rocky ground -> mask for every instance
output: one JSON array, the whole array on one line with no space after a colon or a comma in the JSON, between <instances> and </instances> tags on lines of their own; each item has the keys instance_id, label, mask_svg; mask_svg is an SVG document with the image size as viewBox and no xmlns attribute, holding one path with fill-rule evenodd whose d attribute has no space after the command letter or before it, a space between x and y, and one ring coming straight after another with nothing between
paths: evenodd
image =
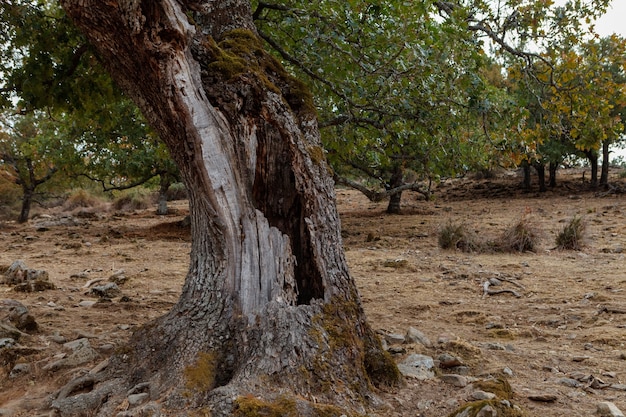
<instances>
[{"instance_id":1,"label":"rocky ground","mask_svg":"<svg viewBox=\"0 0 626 417\"><path fill-rule=\"evenodd\" d=\"M619 416L618 409L626 412L626 260L623 253L626 242L626 201L622 195L588 192L580 181L580 173L574 172L556 192L523 194L518 190L519 178L512 174L489 180L453 180L439 186L432 201L422 201L417 194L404 196L404 215L384 215L385 204L370 203L355 191L337 190L347 259L358 285L369 320L382 337L407 377L405 387L379 394L389 405L383 416L446 416L467 402L495 398L511 410L523 410L529 416L585 416L601 414ZM16 292L16 282L0 284L0 301L0 307L0 399L0 416L47 416L53 399L67 394L59 391L68 382L106 365L106 359L125 341L136 327L168 310L176 300L186 272L189 248L189 230L179 223L187 213L186 202L175 202L173 215L161 217L150 210L127 213L80 211L43 213L26 225L0 224L0 268L4 273L18 259L36 280ZM482 239L494 240L524 215L539 230L539 245L534 251L519 253L468 253L438 248L438 230L448 223L462 223ZM585 244L581 251L556 250L554 237L575 215L582 216L587 226ZM144 400L140 395L132 397L129 407ZM500 415L484 409L483 416Z\"/></svg>"}]
</instances>

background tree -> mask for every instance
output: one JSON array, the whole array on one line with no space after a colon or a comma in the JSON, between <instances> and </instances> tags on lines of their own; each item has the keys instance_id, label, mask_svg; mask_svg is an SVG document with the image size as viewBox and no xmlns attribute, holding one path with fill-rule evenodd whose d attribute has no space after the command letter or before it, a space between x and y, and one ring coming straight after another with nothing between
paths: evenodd
<instances>
[{"instance_id":1,"label":"background tree","mask_svg":"<svg viewBox=\"0 0 626 417\"><path fill-rule=\"evenodd\" d=\"M101 184L104 190L126 189L143 184L156 176L160 177L159 213L167 213L165 197L168 188L178 177L178 172L165 146L150 129L135 105L121 93L101 66L93 49L71 22L57 1L44 0L39 1L14 0L0 3L0 38L2 42L0 49L0 72L7 75L0 81L1 104L6 109L13 109L17 101L18 112L25 115L40 111L64 121L54 128L62 131L66 141L74 144L74 153L65 153L63 164L68 175L83 175Z\"/></svg>"},{"instance_id":2,"label":"background tree","mask_svg":"<svg viewBox=\"0 0 626 417\"><path fill-rule=\"evenodd\" d=\"M192 229L192 246L190 267L180 300L170 313L136 332L128 346L128 355L120 356L115 366L129 367L128 383L147 381L171 400L166 404L181 409L211 403L211 415L231 415L253 395L270 401L286 395L303 415L323 407L307 398L340 405L350 413L362 410L374 384L393 384L399 380L397 370L366 321L343 254L332 180L322 152L314 105L306 87L263 50L254 25L249 2L173 2L168 0L134 3L63 0L63 6L96 48L101 60L127 94L134 99L169 148L189 192ZM109 411L116 405L110 391L126 392L128 387L116 381L99 386ZM194 378L197 369L204 378Z\"/></svg>"},{"instance_id":3,"label":"background tree","mask_svg":"<svg viewBox=\"0 0 626 417\"><path fill-rule=\"evenodd\" d=\"M23 223L28 221L32 204L40 187L51 180L58 171L63 168L63 163L68 153L72 152L71 146L59 135L58 123L38 112L27 116L4 114L0 120L0 175L19 186L22 191L22 201L18 222Z\"/></svg>"}]
</instances>

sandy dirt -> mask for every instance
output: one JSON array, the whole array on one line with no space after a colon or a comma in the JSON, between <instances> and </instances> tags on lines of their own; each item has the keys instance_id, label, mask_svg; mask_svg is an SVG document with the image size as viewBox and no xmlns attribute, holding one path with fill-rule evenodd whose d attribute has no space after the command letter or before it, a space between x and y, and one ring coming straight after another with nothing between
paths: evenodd
<instances>
[{"instance_id":1,"label":"sandy dirt","mask_svg":"<svg viewBox=\"0 0 626 417\"><path fill-rule=\"evenodd\" d=\"M457 356L469 369L468 379L506 376L514 391L513 401L531 416L593 416L600 401L610 401L626 412L626 392L619 389L626 381L626 256L626 201L624 196L583 191L576 173L563 187L543 194L519 192L519 178L511 175L489 180L453 180L439 186L433 201L422 201L417 194L405 194L403 215L385 215L385 203L371 203L355 191L339 189L337 193L348 263L359 288L369 321L381 334L405 334L411 325L429 337L432 347L417 343L396 346L398 362L413 352L437 358L442 352ZM17 355L2 355L0 373L0 409L13 416L49 415L39 407L64 384L96 365L124 343L135 328L167 311L176 301L186 273L190 243L188 230L177 223L187 214L186 201L173 202L175 213L164 218L149 210L126 213L73 213L73 223L50 225L61 213L45 213L24 226L8 223L0 226L0 268L20 259L30 268L46 270L57 289L34 293L20 293L0 284L0 298L16 299L28 307L40 326L39 333L22 337ZM539 249L524 253L469 253L439 249L437 239L440 228L448 222L461 222L485 239L495 239L526 212L540 231ZM385 415L406 416L445 416L472 397L473 387L457 387L437 377L424 381L408 379L405 387L380 394L393 408ZM77 368L46 371L44 366L68 353L59 340L73 340L86 336L100 357ZM588 228L583 251L556 251L554 237L574 215L583 216ZM86 307L84 301L97 301L86 286L100 277L104 282L122 268L129 280L121 286L123 298ZM517 293L484 294L484 283L494 277L503 283L490 289L511 289ZM8 378L14 363L31 363L31 373ZM529 400L532 394L550 394L557 398L550 403Z\"/></svg>"}]
</instances>

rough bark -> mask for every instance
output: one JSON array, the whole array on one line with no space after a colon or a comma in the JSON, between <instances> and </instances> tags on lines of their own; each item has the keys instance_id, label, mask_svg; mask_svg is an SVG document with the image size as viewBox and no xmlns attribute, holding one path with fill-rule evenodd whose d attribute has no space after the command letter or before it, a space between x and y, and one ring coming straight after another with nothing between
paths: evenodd
<instances>
[{"instance_id":1,"label":"rough bark","mask_svg":"<svg viewBox=\"0 0 626 417\"><path fill-rule=\"evenodd\" d=\"M289 395L300 415L311 415L318 401L337 404L350 413L363 411L374 385L398 383L399 373L366 322L353 279L349 275L343 251L332 180L321 148L314 106L306 88L283 70L279 63L263 50L252 21L249 2L241 0L215 1L62 0L62 5L95 46L105 66L128 95L133 98L169 148L189 192L192 232L191 263L180 300L170 313L134 333L126 354L117 356L109 373L126 375L127 388L147 381L153 399L161 398L170 415L185 414L183 409L207 407L213 416L232 415L252 394L270 402ZM113 394L100 411L100 415L112 415L119 398Z\"/></svg>"},{"instance_id":2,"label":"rough bark","mask_svg":"<svg viewBox=\"0 0 626 417\"><path fill-rule=\"evenodd\" d=\"M529 163L527 161L523 161L522 164L523 173L523 177L522 188L525 190L530 190L531 188L531 167Z\"/></svg>"}]
</instances>

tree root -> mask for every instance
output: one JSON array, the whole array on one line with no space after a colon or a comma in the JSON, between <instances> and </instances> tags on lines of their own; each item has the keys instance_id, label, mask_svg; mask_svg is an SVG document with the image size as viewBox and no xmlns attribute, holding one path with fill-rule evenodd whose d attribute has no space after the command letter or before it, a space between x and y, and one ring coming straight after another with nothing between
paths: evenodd
<instances>
[{"instance_id":1,"label":"tree root","mask_svg":"<svg viewBox=\"0 0 626 417\"><path fill-rule=\"evenodd\" d=\"M515 297L519 298L522 296L517 291L510 289L493 290L489 288L491 284L489 281L487 281L483 283L483 298L487 295L493 295L505 293L510 293L514 295Z\"/></svg>"}]
</instances>

